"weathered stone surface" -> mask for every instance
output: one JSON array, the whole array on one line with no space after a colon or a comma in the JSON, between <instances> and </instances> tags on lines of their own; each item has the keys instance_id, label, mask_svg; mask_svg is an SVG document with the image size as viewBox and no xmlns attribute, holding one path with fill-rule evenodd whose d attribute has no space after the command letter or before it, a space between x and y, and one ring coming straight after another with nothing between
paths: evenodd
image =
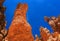
<instances>
[{"instance_id":1,"label":"weathered stone surface","mask_svg":"<svg viewBox=\"0 0 60 41\"><path fill-rule=\"evenodd\" d=\"M54 31L55 32L56 32L60 33L60 16L57 17L57 18L53 16L53 17L50 18L46 17L45 18L45 19L52 28Z\"/></svg>"},{"instance_id":2,"label":"weathered stone surface","mask_svg":"<svg viewBox=\"0 0 60 41\"><path fill-rule=\"evenodd\" d=\"M32 30L30 25L29 24L26 19L26 13L28 8L27 4L18 4L18 5L14 14L13 20L9 28L9 30L7 38L8 41L34 41L34 38L33 38L31 30Z\"/></svg>"},{"instance_id":3,"label":"weathered stone surface","mask_svg":"<svg viewBox=\"0 0 60 41\"><path fill-rule=\"evenodd\" d=\"M40 29L41 35L41 39L42 37L41 41L60 41L60 34L57 32L49 33L48 29L40 27L42 28Z\"/></svg>"},{"instance_id":4,"label":"weathered stone surface","mask_svg":"<svg viewBox=\"0 0 60 41\"><path fill-rule=\"evenodd\" d=\"M4 4L2 3L6 0L0 0L0 7Z\"/></svg>"},{"instance_id":5,"label":"weathered stone surface","mask_svg":"<svg viewBox=\"0 0 60 41\"><path fill-rule=\"evenodd\" d=\"M6 24L4 12L6 8L4 7L3 6L3 2L6 0L0 0L0 41L4 41L6 36L7 36L7 31L5 27L6 27Z\"/></svg>"},{"instance_id":6,"label":"weathered stone surface","mask_svg":"<svg viewBox=\"0 0 60 41\"><path fill-rule=\"evenodd\" d=\"M53 16L53 17L50 18L46 17L45 16L45 21L49 22L48 23L52 28L54 32L52 33L50 33L48 29L41 26L40 28L40 32L41 36L39 39L37 36L36 41L60 41L60 16L57 17L57 18Z\"/></svg>"}]
</instances>

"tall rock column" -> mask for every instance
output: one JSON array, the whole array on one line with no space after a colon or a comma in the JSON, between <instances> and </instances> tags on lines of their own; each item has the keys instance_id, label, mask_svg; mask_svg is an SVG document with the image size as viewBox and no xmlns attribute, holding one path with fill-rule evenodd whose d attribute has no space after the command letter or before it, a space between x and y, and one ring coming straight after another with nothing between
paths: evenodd
<instances>
[{"instance_id":1,"label":"tall rock column","mask_svg":"<svg viewBox=\"0 0 60 41\"><path fill-rule=\"evenodd\" d=\"M19 3L17 7L14 15L13 20L9 28L9 30L7 38L8 41L34 41L34 40L31 30L32 30L30 25L29 24L26 19L26 13L28 8L27 4L21 4Z\"/></svg>"}]
</instances>

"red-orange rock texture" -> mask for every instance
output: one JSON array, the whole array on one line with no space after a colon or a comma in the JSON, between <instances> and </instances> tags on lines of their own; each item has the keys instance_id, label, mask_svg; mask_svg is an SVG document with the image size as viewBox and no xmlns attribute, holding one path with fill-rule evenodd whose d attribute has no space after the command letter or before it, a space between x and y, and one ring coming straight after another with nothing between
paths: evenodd
<instances>
[{"instance_id":1,"label":"red-orange rock texture","mask_svg":"<svg viewBox=\"0 0 60 41\"><path fill-rule=\"evenodd\" d=\"M48 18L49 17L45 17L45 21L49 22L48 23L52 28L54 32L52 33L50 33L50 31L48 29L41 26L40 29L40 31L41 37L40 37L36 35L35 36L35 40L34 39L33 35L32 34L32 30L31 32L32 29L28 22L27 23L26 17L26 13L28 8L27 4L18 4L18 5L14 14L14 15L11 25L10 25L7 37L6 36L7 41L54 41L60 41L60 16L56 18L57 17L53 17L55 16Z\"/></svg>"},{"instance_id":2,"label":"red-orange rock texture","mask_svg":"<svg viewBox=\"0 0 60 41\"><path fill-rule=\"evenodd\" d=\"M50 31L48 29L41 26L40 28L40 32L41 36L40 38L36 37L35 41L60 41L60 16L56 17L52 16L54 17L47 18L49 17L45 17L45 21L49 22L48 23L52 28L54 32L52 33L50 33Z\"/></svg>"},{"instance_id":3,"label":"red-orange rock texture","mask_svg":"<svg viewBox=\"0 0 60 41\"><path fill-rule=\"evenodd\" d=\"M14 14L13 20L9 28L9 30L7 38L8 41L34 41L34 38L32 34L32 30L31 32L32 29L28 22L26 20L26 13L28 8L27 4L21 4L19 3Z\"/></svg>"}]
</instances>

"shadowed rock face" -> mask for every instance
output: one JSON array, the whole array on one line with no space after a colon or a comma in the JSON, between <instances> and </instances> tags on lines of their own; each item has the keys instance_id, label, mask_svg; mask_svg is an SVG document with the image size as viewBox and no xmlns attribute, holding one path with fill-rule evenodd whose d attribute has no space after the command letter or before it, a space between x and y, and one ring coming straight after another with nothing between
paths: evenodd
<instances>
[{"instance_id":1,"label":"shadowed rock face","mask_svg":"<svg viewBox=\"0 0 60 41\"><path fill-rule=\"evenodd\" d=\"M6 8L2 6L4 5L3 4L4 0L0 0L0 41L4 41L6 36L7 36L7 31L5 27L6 25L5 17L4 12Z\"/></svg>"},{"instance_id":2,"label":"shadowed rock face","mask_svg":"<svg viewBox=\"0 0 60 41\"><path fill-rule=\"evenodd\" d=\"M2 3L6 0L0 0L0 7L4 4Z\"/></svg>"},{"instance_id":3,"label":"shadowed rock face","mask_svg":"<svg viewBox=\"0 0 60 41\"><path fill-rule=\"evenodd\" d=\"M28 8L27 4L18 4L18 5L14 14L13 20L9 28L9 32L7 38L8 41L34 41L34 39L32 35L31 28L31 27L27 21L26 20L26 13Z\"/></svg>"},{"instance_id":4,"label":"shadowed rock face","mask_svg":"<svg viewBox=\"0 0 60 41\"><path fill-rule=\"evenodd\" d=\"M4 27L5 29L5 14L4 16L5 7L2 6L4 1L5 0L0 0L0 32ZM2 4L2 5L1 6L1 4Z\"/></svg>"}]
</instances>

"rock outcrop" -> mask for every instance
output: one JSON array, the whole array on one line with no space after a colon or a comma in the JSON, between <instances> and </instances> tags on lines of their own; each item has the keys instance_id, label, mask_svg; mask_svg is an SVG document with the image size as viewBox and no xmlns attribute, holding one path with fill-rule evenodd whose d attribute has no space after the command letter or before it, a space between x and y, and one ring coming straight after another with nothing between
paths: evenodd
<instances>
[{"instance_id":1,"label":"rock outcrop","mask_svg":"<svg viewBox=\"0 0 60 41\"><path fill-rule=\"evenodd\" d=\"M0 0L0 41L4 41L4 40L7 35L7 31L5 27L6 27L6 24L4 12L6 8L2 6L4 5L3 4L4 0Z\"/></svg>"},{"instance_id":2,"label":"rock outcrop","mask_svg":"<svg viewBox=\"0 0 60 41\"><path fill-rule=\"evenodd\" d=\"M52 33L50 33L50 31L48 29L41 26L40 28L40 32L41 36L39 39L38 37L34 40L36 41L60 41L60 16L57 17L57 18L53 16L54 17L47 18L49 17L46 17L44 18L47 23L48 21L48 23L52 28L54 32ZM38 39L39 40L37 40L37 39Z\"/></svg>"},{"instance_id":3,"label":"rock outcrop","mask_svg":"<svg viewBox=\"0 0 60 41\"><path fill-rule=\"evenodd\" d=\"M46 17L44 18L46 22L48 22L49 25L51 26L54 32L53 33L50 33L50 31L48 29L41 26L40 28L40 34L41 34L41 37L39 37L38 35L35 35L36 39L34 40L34 38L32 34L32 29L28 22L27 22L27 20L26 20L26 12L27 12L28 7L27 4L21 4L20 2L17 6L16 10L15 11L13 19L9 28L8 33L7 33L6 29L5 30L6 22L5 22L5 16L4 16L5 7L2 7L2 3L4 2L4 0L0 0L0 41L60 41L60 16L59 16L57 18L53 16L53 17L50 17L50 18ZM7 34L9 34L7 35ZM7 37L6 36L7 36ZM6 38L5 37L6 37Z\"/></svg>"},{"instance_id":4,"label":"rock outcrop","mask_svg":"<svg viewBox=\"0 0 60 41\"><path fill-rule=\"evenodd\" d=\"M9 28L8 36L6 37L8 41L34 41L34 37L33 37L32 33L31 29L32 30L31 26L29 24L26 19L26 13L28 8L27 4L21 4L19 3L15 11L13 19L11 24Z\"/></svg>"}]
</instances>

